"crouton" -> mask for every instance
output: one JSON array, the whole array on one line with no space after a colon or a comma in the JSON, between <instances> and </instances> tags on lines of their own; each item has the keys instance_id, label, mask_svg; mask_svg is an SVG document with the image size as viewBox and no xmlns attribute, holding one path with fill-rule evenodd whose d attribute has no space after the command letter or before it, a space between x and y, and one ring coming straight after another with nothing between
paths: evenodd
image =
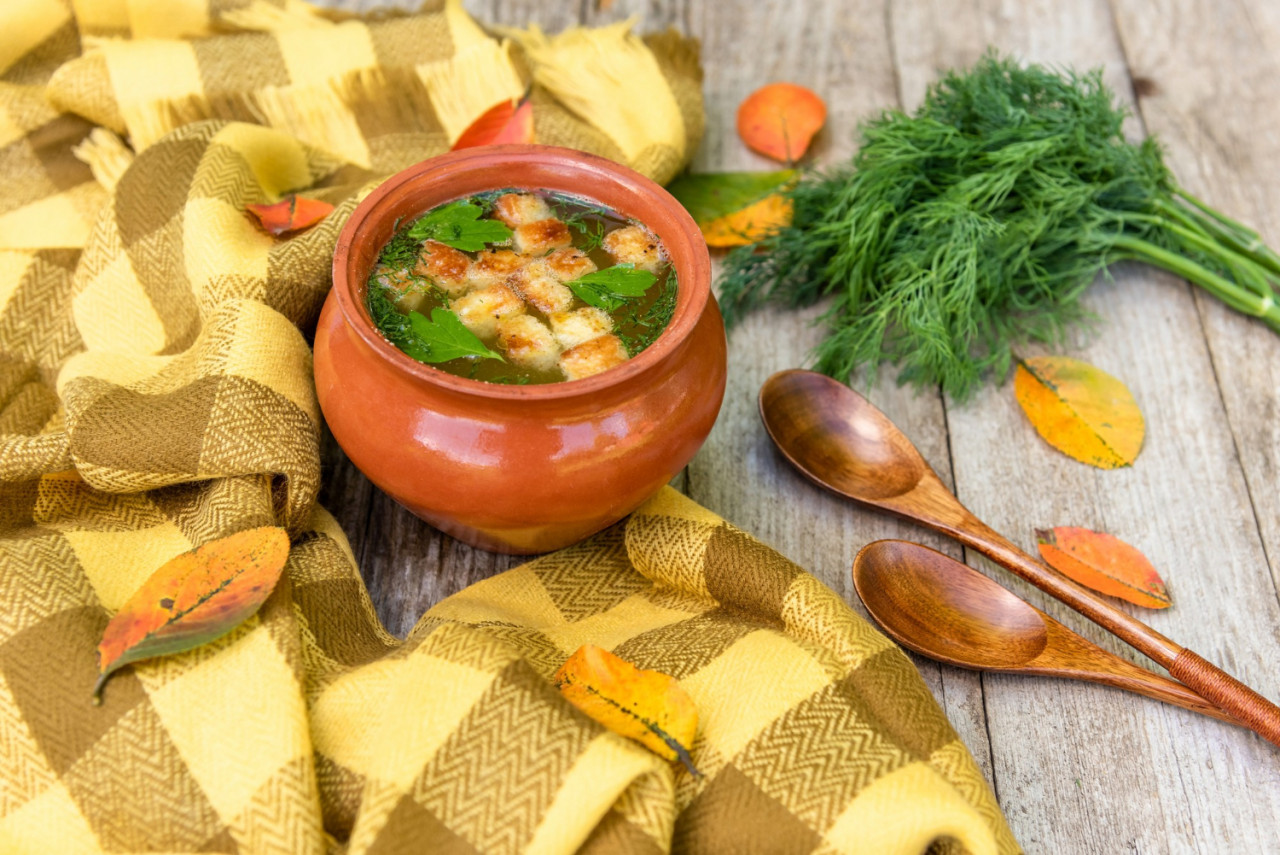
<instances>
[{"instance_id":1,"label":"crouton","mask_svg":"<svg viewBox=\"0 0 1280 855\"><path fill-rule=\"evenodd\" d=\"M452 303L451 307L465 326L482 339L491 339L496 335L498 322L502 319L524 313L526 309L525 303L516 293L504 284L499 284L489 288L472 291Z\"/></svg>"},{"instance_id":2,"label":"crouton","mask_svg":"<svg viewBox=\"0 0 1280 855\"><path fill-rule=\"evenodd\" d=\"M564 222L554 219L544 219L522 225L514 229L512 242L514 250L523 255L543 255L555 249L572 245L572 236L568 227Z\"/></svg>"},{"instance_id":3,"label":"crouton","mask_svg":"<svg viewBox=\"0 0 1280 855\"><path fill-rule=\"evenodd\" d=\"M665 261L657 237L640 226L632 225L609 232L603 239L603 248L620 264L629 263L640 269L655 273Z\"/></svg>"},{"instance_id":4,"label":"crouton","mask_svg":"<svg viewBox=\"0 0 1280 855\"><path fill-rule=\"evenodd\" d=\"M564 351L560 356L559 363L568 380L581 379L604 371L620 364L628 359L628 353L619 339L613 335L606 335L595 338Z\"/></svg>"},{"instance_id":5,"label":"crouton","mask_svg":"<svg viewBox=\"0 0 1280 855\"><path fill-rule=\"evenodd\" d=\"M424 244L413 273L427 278L434 284L452 295L458 295L468 290L467 274L472 261L465 253L434 240L427 240Z\"/></svg>"},{"instance_id":6,"label":"crouton","mask_svg":"<svg viewBox=\"0 0 1280 855\"><path fill-rule=\"evenodd\" d=\"M550 274L562 282L572 281L597 270L596 264L587 256L578 249L571 247L565 247L552 252L543 259Z\"/></svg>"},{"instance_id":7,"label":"crouton","mask_svg":"<svg viewBox=\"0 0 1280 855\"><path fill-rule=\"evenodd\" d=\"M498 198L494 204L494 215L509 227L514 229L526 224L552 218L555 214L545 200L536 195L525 193L508 193Z\"/></svg>"},{"instance_id":8,"label":"crouton","mask_svg":"<svg viewBox=\"0 0 1280 855\"><path fill-rule=\"evenodd\" d=\"M505 281L507 277L529 260L509 250L485 250L480 252L471 264L468 274L468 281L471 287L477 289L487 288Z\"/></svg>"},{"instance_id":9,"label":"crouton","mask_svg":"<svg viewBox=\"0 0 1280 855\"><path fill-rule=\"evenodd\" d=\"M380 267L376 270L370 288L383 288L385 296L406 312L420 309L426 295L419 281L411 277L407 271L392 271L385 267Z\"/></svg>"},{"instance_id":10,"label":"crouton","mask_svg":"<svg viewBox=\"0 0 1280 855\"><path fill-rule=\"evenodd\" d=\"M560 354L560 348L548 327L530 314L521 314L504 318L497 323L498 343L509 361L517 365L540 371L548 371L555 368Z\"/></svg>"},{"instance_id":11,"label":"crouton","mask_svg":"<svg viewBox=\"0 0 1280 855\"><path fill-rule=\"evenodd\" d=\"M586 306L575 310L550 313L549 318L553 334L561 347L568 349L601 336L607 335L613 332L613 323L608 313L598 307Z\"/></svg>"},{"instance_id":12,"label":"crouton","mask_svg":"<svg viewBox=\"0 0 1280 855\"><path fill-rule=\"evenodd\" d=\"M540 259L517 271L508 278L506 284L537 310L547 315L568 309L574 298L573 292L549 273Z\"/></svg>"}]
</instances>

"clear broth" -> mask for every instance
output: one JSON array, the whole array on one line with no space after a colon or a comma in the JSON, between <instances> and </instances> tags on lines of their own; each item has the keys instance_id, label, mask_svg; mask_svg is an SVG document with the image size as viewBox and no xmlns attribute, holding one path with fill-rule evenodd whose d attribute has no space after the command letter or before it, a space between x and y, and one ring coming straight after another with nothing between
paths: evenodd
<instances>
[{"instance_id":1,"label":"clear broth","mask_svg":"<svg viewBox=\"0 0 1280 855\"><path fill-rule=\"evenodd\" d=\"M527 189L509 188L463 198L484 208L483 218L493 218L493 201L507 193L533 194L546 201L556 217L570 226L573 247L584 253L602 271L616 265L615 260L601 245L603 238L615 230L634 225L649 231L643 224L625 219L616 213L589 200L563 194ZM663 262L655 274L657 278L641 296L628 299L618 308L608 312L613 325L613 332L622 342L630 360L652 344L669 324L676 300L677 282L669 257L659 241L659 249ZM428 317L435 308L449 309L453 298L423 276L413 274L411 269L390 269L380 259L369 278L368 287L370 294L377 288L393 301L401 315L416 311ZM446 361L425 363L452 374L492 383L521 385L566 382L567 378L558 364L549 370L540 370L505 360L467 356ZM550 327L549 317L527 302L525 312ZM495 334L479 338L489 348L501 352ZM569 312L590 305L575 294ZM487 250L510 249L510 242L485 244ZM396 236L405 234L421 216L397 228ZM380 279L406 285L405 290L384 285ZM408 293L422 294L421 301L402 299ZM425 212L423 217L454 202L449 202ZM466 252L473 261L478 253Z\"/></svg>"}]
</instances>

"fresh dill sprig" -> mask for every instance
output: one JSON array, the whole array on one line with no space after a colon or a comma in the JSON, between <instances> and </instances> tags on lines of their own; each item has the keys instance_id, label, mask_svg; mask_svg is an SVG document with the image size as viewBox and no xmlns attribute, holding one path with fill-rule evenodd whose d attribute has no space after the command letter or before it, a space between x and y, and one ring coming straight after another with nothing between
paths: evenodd
<instances>
[{"instance_id":1,"label":"fresh dill sprig","mask_svg":"<svg viewBox=\"0 0 1280 855\"><path fill-rule=\"evenodd\" d=\"M399 219L394 225L394 234L379 254L378 263L394 271L410 269L416 264L421 248L421 242L408 234L408 229L401 231Z\"/></svg>"},{"instance_id":2,"label":"fresh dill sprig","mask_svg":"<svg viewBox=\"0 0 1280 855\"><path fill-rule=\"evenodd\" d=\"M576 248L583 252L589 252L602 246L607 227L604 217L613 216L612 212L604 208L589 205L585 201L571 197L551 197L550 203L558 218L584 236L583 243ZM580 210L570 210L567 205L578 205Z\"/></svg>"},{"instance_id":3,"label":"fresh dill sprig","mask_svg":"<svg viewBox=\"0 0 1280 855\"><path fill-rule=\"evenodd\" d=\"M469 201L481 207L485 215L491 214L495 206L496 200L502 196L515 193L516 194L523 192L517 188L511 188L507 188L485 191L476 194L470 197Z\"/></svg>"},{"instance_id":4,"label":"fresh dill sprig","mask_svg":"<svg viewBox=\"0 0 1280 855\"><path fill-rule=\"evenodd\" d=\"M366 303L374 324L388 341L411 357L425 362L431 360L431 352L429 344L423 340L414 329L408 316L399 311L389 296L385 287L371 282L368 287Z\"/></svg>"},{"instance_id":5,"label":"fresh dill sprig","mask_svg":"<svg viewBox=\"0 0 1280 855\"><path fill-rule=\"evenodd\" d=\"M763 301L802 306L832 295L836 301L824 317L831 333L816 349L816 368L845 381L858 366L897 363L900 381L939 386L958 400L965 400L988 374L1002 379L1011 367L1013 345L1028 340L1058 342L1067 326L1088 317L1078 298L1099 273L1116 261L1133 258L1173 271L1280 332L1280 259L1250 230L1208 207L1178 186L1153 138L1132 145L1121 134L1126 113L1102 82L1101 71L1059 73L1034 65L1024 67L989 52L972 70L944 75L913 115L891 110L862 125L859 150L850 165L807 177L787 194L794 203L793 224L728 255L720 287L725 318L731 324Z\"/></svg>"},{"instance_id":6,"label":"fresh dill sprig","mask_svg":"<svg viewBox=\"0 0 1280 855\"><path fill-rule=\"evenodd\" d=\"M629 355L633 357L653 344L670 323L676 306L678 291L676 272L672 269L669 273L660 293L642 314L638 315L634 309L620 325L638 328L638 332L634 334L620 334L620 338Z\"/></svg>"}]
</instances>

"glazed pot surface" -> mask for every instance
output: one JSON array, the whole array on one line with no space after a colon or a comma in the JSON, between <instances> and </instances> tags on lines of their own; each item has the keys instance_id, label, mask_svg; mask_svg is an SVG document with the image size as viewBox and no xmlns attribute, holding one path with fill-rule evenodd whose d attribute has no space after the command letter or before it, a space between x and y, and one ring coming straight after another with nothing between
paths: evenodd
<instances>
[{"instance_id":1,"label":"glazed pot surface","mask_svg":"<svg viewBox=\"0 0 1280 855\"><path fill-rule=\"evenodd\" d=\"M361 203L344 230L335 253L334 286L320 318L315 341L315 372L320 403L330 429L351 460L370 480L414 513L452 536L482 548L521 553L548 551L581 539L624 517L684 467L706 438L718 412L726 383L724 327L710 291L710 266L702 236L684 210L659 186L617 164L577 152L533 146L502 146L462 151L428 161L393 177ZM456 198L507 187L565 193L593 200L647 226L662 239L678 278L677 306L669 326L653 345L618 367L582 380L532 386L490 384L452 375L413 360L386 341L371 323L364 303L365 285L378 253L400 222Z\"/></svg>"}]
</instances>

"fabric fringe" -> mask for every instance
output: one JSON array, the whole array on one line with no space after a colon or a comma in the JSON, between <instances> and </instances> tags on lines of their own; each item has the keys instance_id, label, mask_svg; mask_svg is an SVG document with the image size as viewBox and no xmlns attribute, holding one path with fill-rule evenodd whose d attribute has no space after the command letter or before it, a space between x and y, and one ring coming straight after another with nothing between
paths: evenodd
<instances>
[{"instance_id":1,"label":"fabric fringe","mask_svg":"<svg viewBox=\"0 0 1280 855\"><path fill-rule=\"evenodd\" d=\"M113 191L120 178L134 160L134 154L117 134L103 127L95 127L82 142L72 148L73 155L82 162L88 165L96 181L107 191Z\"/></svg>"},{"instance_id":2,"label":"fabric fringe","mask_svg":"<svg viewBox=\"0 0 1280 855\"><path fill-rule=\"evenodd\" d=\"M631 33L635 18L598 28L574 27L550 38L536 25L527 30L502 29L498 32L512 38L527 52L534 67L535 81L553 94L568 110L607 134L633 164L646 150L656 145L670 148L677 160L683 160L686 153L686 131L681 112L654 58L642 41Z\"/></svg>"},{"instance_id":3,"label":"fabric fringe","mask_svg":"<svg viewBox=\"0 0 1280 855\"><path fill-rule=\"evenodd\" d=\"M417 73L430 98L437 118L444 129L452 145L479 116L498 103L520 97L526 89L526 83L520 78L512 58L510 41L504 40L500 43L485 39L456 54L448 60L417 66Z\"/></svg>"}]
</instances>

